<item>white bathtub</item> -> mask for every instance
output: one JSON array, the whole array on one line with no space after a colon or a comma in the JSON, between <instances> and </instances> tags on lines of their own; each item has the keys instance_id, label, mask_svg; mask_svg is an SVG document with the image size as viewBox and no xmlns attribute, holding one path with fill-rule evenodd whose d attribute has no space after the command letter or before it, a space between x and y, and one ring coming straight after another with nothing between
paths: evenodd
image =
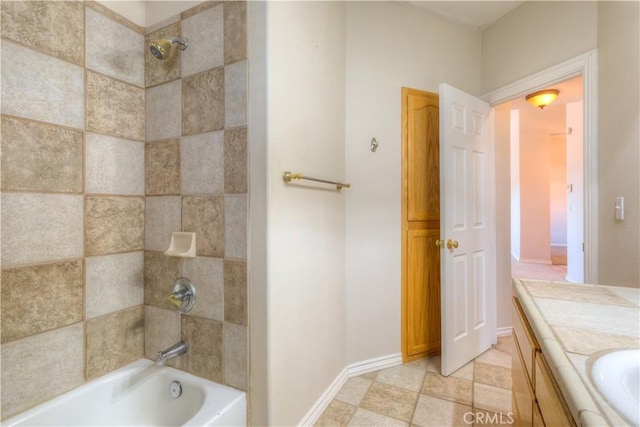
<instances>
[{"instance_id":1,"label":"white bathtub","mask_svg":"<svg viewBox=\"0 0 640 427\"><path fill-rule=\"evenodd\" d=\"M246 418L247 406L246 393L202 379L188 373L169 367L158 367L150 360L142 359L44 403L3 422L1 426L219 426L246 426ZM177 381L181 384L182 395L176 399L171 396L170 389L172 381Z\"/></svg>"}]
</instances>

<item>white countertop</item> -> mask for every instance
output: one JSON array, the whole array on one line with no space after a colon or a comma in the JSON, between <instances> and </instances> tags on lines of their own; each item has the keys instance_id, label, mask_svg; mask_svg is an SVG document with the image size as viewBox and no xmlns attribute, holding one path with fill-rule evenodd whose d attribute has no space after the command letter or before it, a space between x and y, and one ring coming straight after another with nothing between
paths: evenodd
<instances>
[{"instance_id":1,"label":"white countertop","mask_svg":"<svg viewBox=\"0 0 640 427\"><path fill-rule=\"evenodd\" d=\"M513 287L552 371L578 426L629 426L627 422L619 416L593 387L587 373L587 362L592 355L603 351L626 348L640 348L640 289L608 286L576 284L519 279L513 279Z\"/></svg>"}]
</instances>

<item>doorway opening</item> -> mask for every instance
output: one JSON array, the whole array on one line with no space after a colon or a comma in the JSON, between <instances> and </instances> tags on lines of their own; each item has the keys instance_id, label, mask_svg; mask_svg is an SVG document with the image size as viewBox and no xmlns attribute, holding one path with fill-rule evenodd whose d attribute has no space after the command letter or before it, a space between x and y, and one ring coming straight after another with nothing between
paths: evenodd
<instances>
[{"instance_id":1,"label":"doorway opening","mask_svg":"<svg viewBox=\"0 0 640 427\"><path fill-rule=\"evenodd\" d=\"M557 99L550 105L541 110L530 105L522 97L509 102L510 113L511 183L511 245L512 277L582 283L584 279L584 198L583 99L583 86L582 75L553 85L560 93Z\"/></svg>"}]
</instances>

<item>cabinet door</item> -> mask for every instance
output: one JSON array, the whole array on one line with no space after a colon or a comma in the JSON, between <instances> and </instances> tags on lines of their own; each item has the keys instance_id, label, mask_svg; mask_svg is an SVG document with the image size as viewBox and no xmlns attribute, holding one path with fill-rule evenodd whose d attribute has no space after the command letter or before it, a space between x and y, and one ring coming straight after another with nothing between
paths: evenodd
<instances>
[{"instance_id":1,"label":"cabinet door","mask_svg":"<svg viewBox=\"0 0 640 427\"><path fill-rule=\"evenodd\" d=\"M564 427L575 426L573 419L568 410L554 380L551 375L548 365L541 353L537 353L535 360L535 393L542 416L545 425L556 427Z\"/></svg>"},{"instance_id":2,"label":"cabinet door","mask_svg":"<svg viewBox=\"0 0 640 427\"><path fill-rule=\"evenodd\" d=\"M528 427L532 426L533 418L532 410L535 403L535 398L529 382L527 378L520 348L517 337L513 334L514 349L512 356L512 385L513 407L517 409L516 417L520 426L524 427Z\"/></svg>"}]
</instances>

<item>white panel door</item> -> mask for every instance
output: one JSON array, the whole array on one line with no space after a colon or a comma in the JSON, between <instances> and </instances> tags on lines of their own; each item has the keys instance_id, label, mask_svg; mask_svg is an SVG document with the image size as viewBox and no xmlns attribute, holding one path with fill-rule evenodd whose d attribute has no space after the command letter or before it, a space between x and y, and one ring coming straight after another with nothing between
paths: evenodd
<instances>
[{"instance_id":1,"label":"white panel door","mask_svg":"<svg viewBox=\"0 0 640 427\"><path fill-rule=\"evenodd\" d=\"M440 99L440 150L441 238L444 242L441 256L442 360L442 374L448 376L496 343L496 334L495 213L494 130L493 111L488 104L446 84L441 84L439 89Z\"/></svg>"}]
</instances>

